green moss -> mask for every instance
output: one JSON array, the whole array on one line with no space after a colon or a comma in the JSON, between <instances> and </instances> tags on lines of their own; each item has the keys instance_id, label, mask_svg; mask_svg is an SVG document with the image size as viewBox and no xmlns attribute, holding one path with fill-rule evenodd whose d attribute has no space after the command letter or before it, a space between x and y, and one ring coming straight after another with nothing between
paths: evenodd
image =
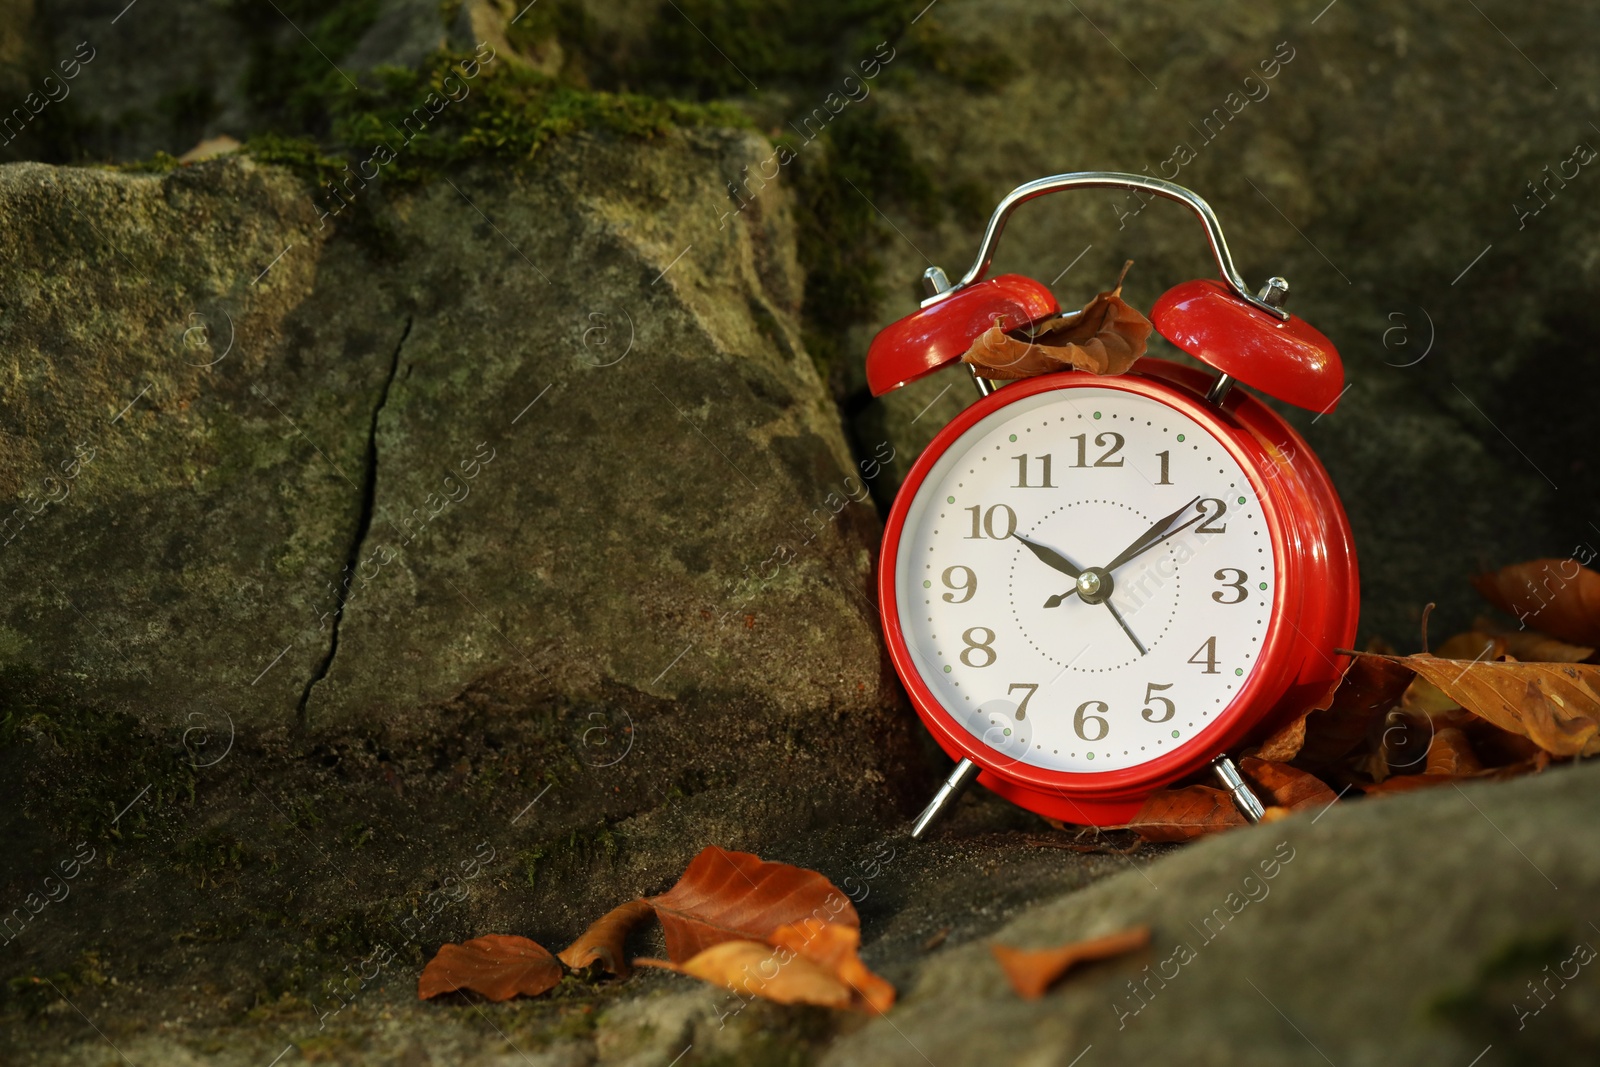
<instances>
[{"instance_id":1,"label":"green moss","mask_svg":"<svg viewBox=\"0 0 1600 1067\"><path fill-rule=\"evenodd\" d=\"M104 972L104 965L96 952L83 952L66 968L54 971L30 968L7 979L0 992L8 1006L15 1006L30 1016L58 1007L64 998L70 998L86 989L106 986L108 980Z\"/></svg>"},{"instance_id":2,"label":"green moss","mask_svg":"<svg viewBox=\"0 0 1600 1067\"><path fill-rule=\"evenodd\" d=\"M326 102L348 86L345 75L333 65L350 51L381 14L381 0L281 0L265 5L245 0L232 0L229 13L241 28L241 40L246 44L245 95L271 131L286 134L325 134L327 126Z\"/></svg>"},{"instance_id":3,"label":"green moss","mask_svg":"<svg viewBox=\"0 0 1600 1067\"><path fill-rule=\"evenodd\" d=\"M197 780L179 729L154 734L131 715L84 706L45 681L31 667L11 666L0 669L0 765L21 809L35 811L58 836L72 841L107 838L114 842L144 836L150 818L180 803L193 803Z\"/></svg>"},{"instance_id":4,"label":"green moss","mask_svg":"<svg viewBox=\"0 0 1600 1067\"><path fill-rule=\"evenodd\" d=\"M239 839L224 833L209 833L186 841L175 850L172 861L175 868L194 877L198 889L215 888L233 872L237 874L256 859L254 852Z\"/></svg>"}]
</instances>

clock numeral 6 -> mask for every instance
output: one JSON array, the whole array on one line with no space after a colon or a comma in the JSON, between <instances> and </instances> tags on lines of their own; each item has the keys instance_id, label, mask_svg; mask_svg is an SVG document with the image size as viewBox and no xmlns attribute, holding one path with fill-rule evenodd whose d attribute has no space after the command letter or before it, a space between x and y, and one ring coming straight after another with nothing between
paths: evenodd
<instances>
[{"instance_id":1,"label":"clock numeral 6","mask_svg":"<svg viewBox=\"0 0 1600 1067\"><path fill-rule=\"evenodd\" d=\"M990 539L1007 539L1015 532L1017 519L1014 512L1009 506L1001 504L990 507L987 511L982 513L982 533L980 533L980 507L975 505L964 509L972 514L972 531L965 539L981 539L985 532ZM1003 514L1005 524L1004 532L996 533L995 520L997 511Z\"/></svg>"},{"instance_id":2,"label":"clock numeral 6","mask_svg":"<svg viewBox=\"0 0 1600 1067\"><path fill-rule=\"evenodd\" d=\"M1207 674L1215 674L1220 673L1217 666L1216 637L1212 635L1203 643L1186 662L1204 666L1202 673Z\"/></svg>"},{"instance_id":3,"label":"clock numeral 6","mask_svg":"<svg viewBox=\"0 0 1600 1067\"><path fill-rule=\"evenodd\" d=\"M967 667L982 668L992 665L998 657L991 646L996 637L995 632L987 627L971 627L962 634L966 647L960 653L960 659ZM972 657L975 652L981 652L985 657L983 662L974 662ZM978 639L973 635L987 635Z\"/></svg>"},{"instance_id":4,"label":"clock numeral 6","mask_svg":"<svg viewBox=\"0 0 1600 1067\"><path fill-rule=\"evenodd\" d=\"M1224 568L1215 572L1214 579L1225 584L1223 588L1236 590L1238 595L1231 599L1225 599L1222 590L1212 591L1211 598L1215 601L1222 604L1235 604L1243 602L1248 596L1248 591L1244 586L1249 577L1244 570L1236 568ZM1229 573L1237 575L1236 580L1229 582L1225 576Z\"/></svg>"},{"instance_id":5,"label":"clock numeral 6","mask_svg":"<svg viewBox=\"0 0 1600 1067\"><path fill-rule=\"evenodd\" d=\"M1086 701L1075 710L1073 721L1073 727L1080 739L1091 742L1097 742L1105 738L1109 731L1109 722L1103 716L1109 709L1108 704L1102 701ZM1096 731L1092 736L1085 731L1086 724L1094 724ZM1094 708L1098 714L1088 712L1090 708Z\"/></svg>"},{"instance_id":6,"label":"clock numeral 6","mask_svg":"<svg viewBox=\"0 0 1600 1067\"><path fill-rule=\"evenodd\" d=\"M1171 719L1175 713L1175 703L1170 699L1166 697L1155 695L1155 691L1164 691L1172 688L1174 683L1163 684L1153 683L1148 683L1145 699L1146 707L1142 709L1141 714L1144 719L1152 723L1162 723ZM1148 705L1159 704L1165 706L1165 712L1157 716L1153 707Z\"/></svg>"},{"instance_id":7,"label":"clock numeral 6","mask_svg":"<svg viewBox=\"0 0 1600 1067\"><path fill-rule=\"evenodd\" d=\"M969 567L957 565L946 568L942 574L943 585L954 591L942 594L943 601L954 604L962 604L972 599L977 589L977 580L974 572ZM964 572L965 578L959 584L951 579L958 572ZM955 593L966 593L960 599L956 599Z\"/></svg>"}]
</instances>

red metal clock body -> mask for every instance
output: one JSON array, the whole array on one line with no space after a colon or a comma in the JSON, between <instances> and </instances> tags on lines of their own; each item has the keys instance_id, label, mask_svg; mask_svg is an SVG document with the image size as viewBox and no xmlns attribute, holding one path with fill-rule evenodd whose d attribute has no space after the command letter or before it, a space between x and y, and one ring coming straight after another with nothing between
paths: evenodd
<instances>
[{"instance_id":1,"label":"red metal clock body","mask_svg":"<svg viewBox=\"0 0 1600 1067\"><path fill-rule=\"evenodd\" d=\"M1331 342L1280 307L1288 285L1277 278L1255 298L1242 289L1210 208L1186 189L1136 175L1060 175L1019 188L996 210L975 268L953 290L932 270L934 294L919 312L881 332L868 354L868 376L875 393L896 387L953 361L991 324L1021 328L1054 312L1054 301L1040 284L1013 274L980 283L1009 210L1037 195L1075 186L1132 186L1190 204L1206 225L1223 279L1181 284L1158 301L1151 320L1168 339L1223 374L1146 358L1121 377L1057 372L993 388L944 428L916 461L890 509L880 562L879 597L890 656L924 725L959 767L917 826L919 833L971 777L1026 809L1074 823L1110 826L1128 821L1151 791L1199 772L1229 751L1307 709L1339 679L1357 626L1357 560L1348 522L1331 480L1302 437L1268 406L1231 385L1239 380L1312 410L1330 410L1342 391L1342 368Z\"/></svg>"}]
</instances>

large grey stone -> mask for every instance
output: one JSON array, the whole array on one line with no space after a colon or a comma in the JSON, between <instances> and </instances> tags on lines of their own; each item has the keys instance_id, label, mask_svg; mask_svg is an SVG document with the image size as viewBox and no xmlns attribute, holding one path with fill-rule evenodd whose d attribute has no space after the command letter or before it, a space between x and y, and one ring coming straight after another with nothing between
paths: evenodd
<instances>
[{"instance_id":1,"label":"large grey stone","mask_svg":"<svg viewBox=\"0 0 1600 1067\"><path fill-rule=\"evenodd\" d=\"M1600 768L1582 766L1501 785L1445 787L1397 798L1349 803L1213 838L1025 912L982 941L947 950L923 965L893 1014L835 1042L821 1062L832 1067L936 1063L944 1067L990 1064L1140 1064L1177 1059L1188 1064L1464 1065L1494 1046L1486 1063L1575 1063L1600 1051L1600 980L1579 946L1597 944L1594 902L1600 898L1600 853L1582 844L1600 810ZM1152 927L1148 951L1074 971L1040 1001L1024 1001L1009 987L988 946L993 943L1038 949L1139 925Z\"/></svg>"}]
</instances>

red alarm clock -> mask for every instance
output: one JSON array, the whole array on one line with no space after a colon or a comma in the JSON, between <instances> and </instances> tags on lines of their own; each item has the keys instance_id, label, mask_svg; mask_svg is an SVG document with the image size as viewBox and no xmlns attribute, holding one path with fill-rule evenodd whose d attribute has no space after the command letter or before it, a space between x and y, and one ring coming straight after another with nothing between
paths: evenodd
<instances>
[{"instance_id":1,"label":"red alarm clock","mask_svg":"<svg viewBox=\"0 0 1600 1067\"><path fill-rule=\"evenodd\" d=\"M1212 766L1252 820L1263 812L1225 753L1307 710L1341 676L1358 623L1358 566L1346 514L1328 475L1300 435L1265 404L1233 386L1237 381L1299 407L1329 412L1342 394L1342 363L1330 340L1281 308L1289 286L1278 277L1253 296L1238 276L1214 213L1200 197L1179 185L1139 175L1093 172L1047 177L1016 189L995 209L974 266L953 287L937 267L924 275L930 294L918 312L881 330L866 355L869 387L878 396L957 360L995 322L1021 330L1059 312L1046 286L1015 274L983 280L1007 217L1026 200L1067 188L1112 187L1154 194L1189 205L1205 228L1222 277L1179 284L1156 301L1150 319L1158 332L1219 374L1148 358L1120 377L1061 371L1003 385L977 379L981 397L941 431L914 464L889 513L881 557L879 596L890 656L921 718L957 767L912 830L918 837L971 779L1033 812L1082 825L1127 823L1150 792Z\"/></svg>"}]
</instances>

